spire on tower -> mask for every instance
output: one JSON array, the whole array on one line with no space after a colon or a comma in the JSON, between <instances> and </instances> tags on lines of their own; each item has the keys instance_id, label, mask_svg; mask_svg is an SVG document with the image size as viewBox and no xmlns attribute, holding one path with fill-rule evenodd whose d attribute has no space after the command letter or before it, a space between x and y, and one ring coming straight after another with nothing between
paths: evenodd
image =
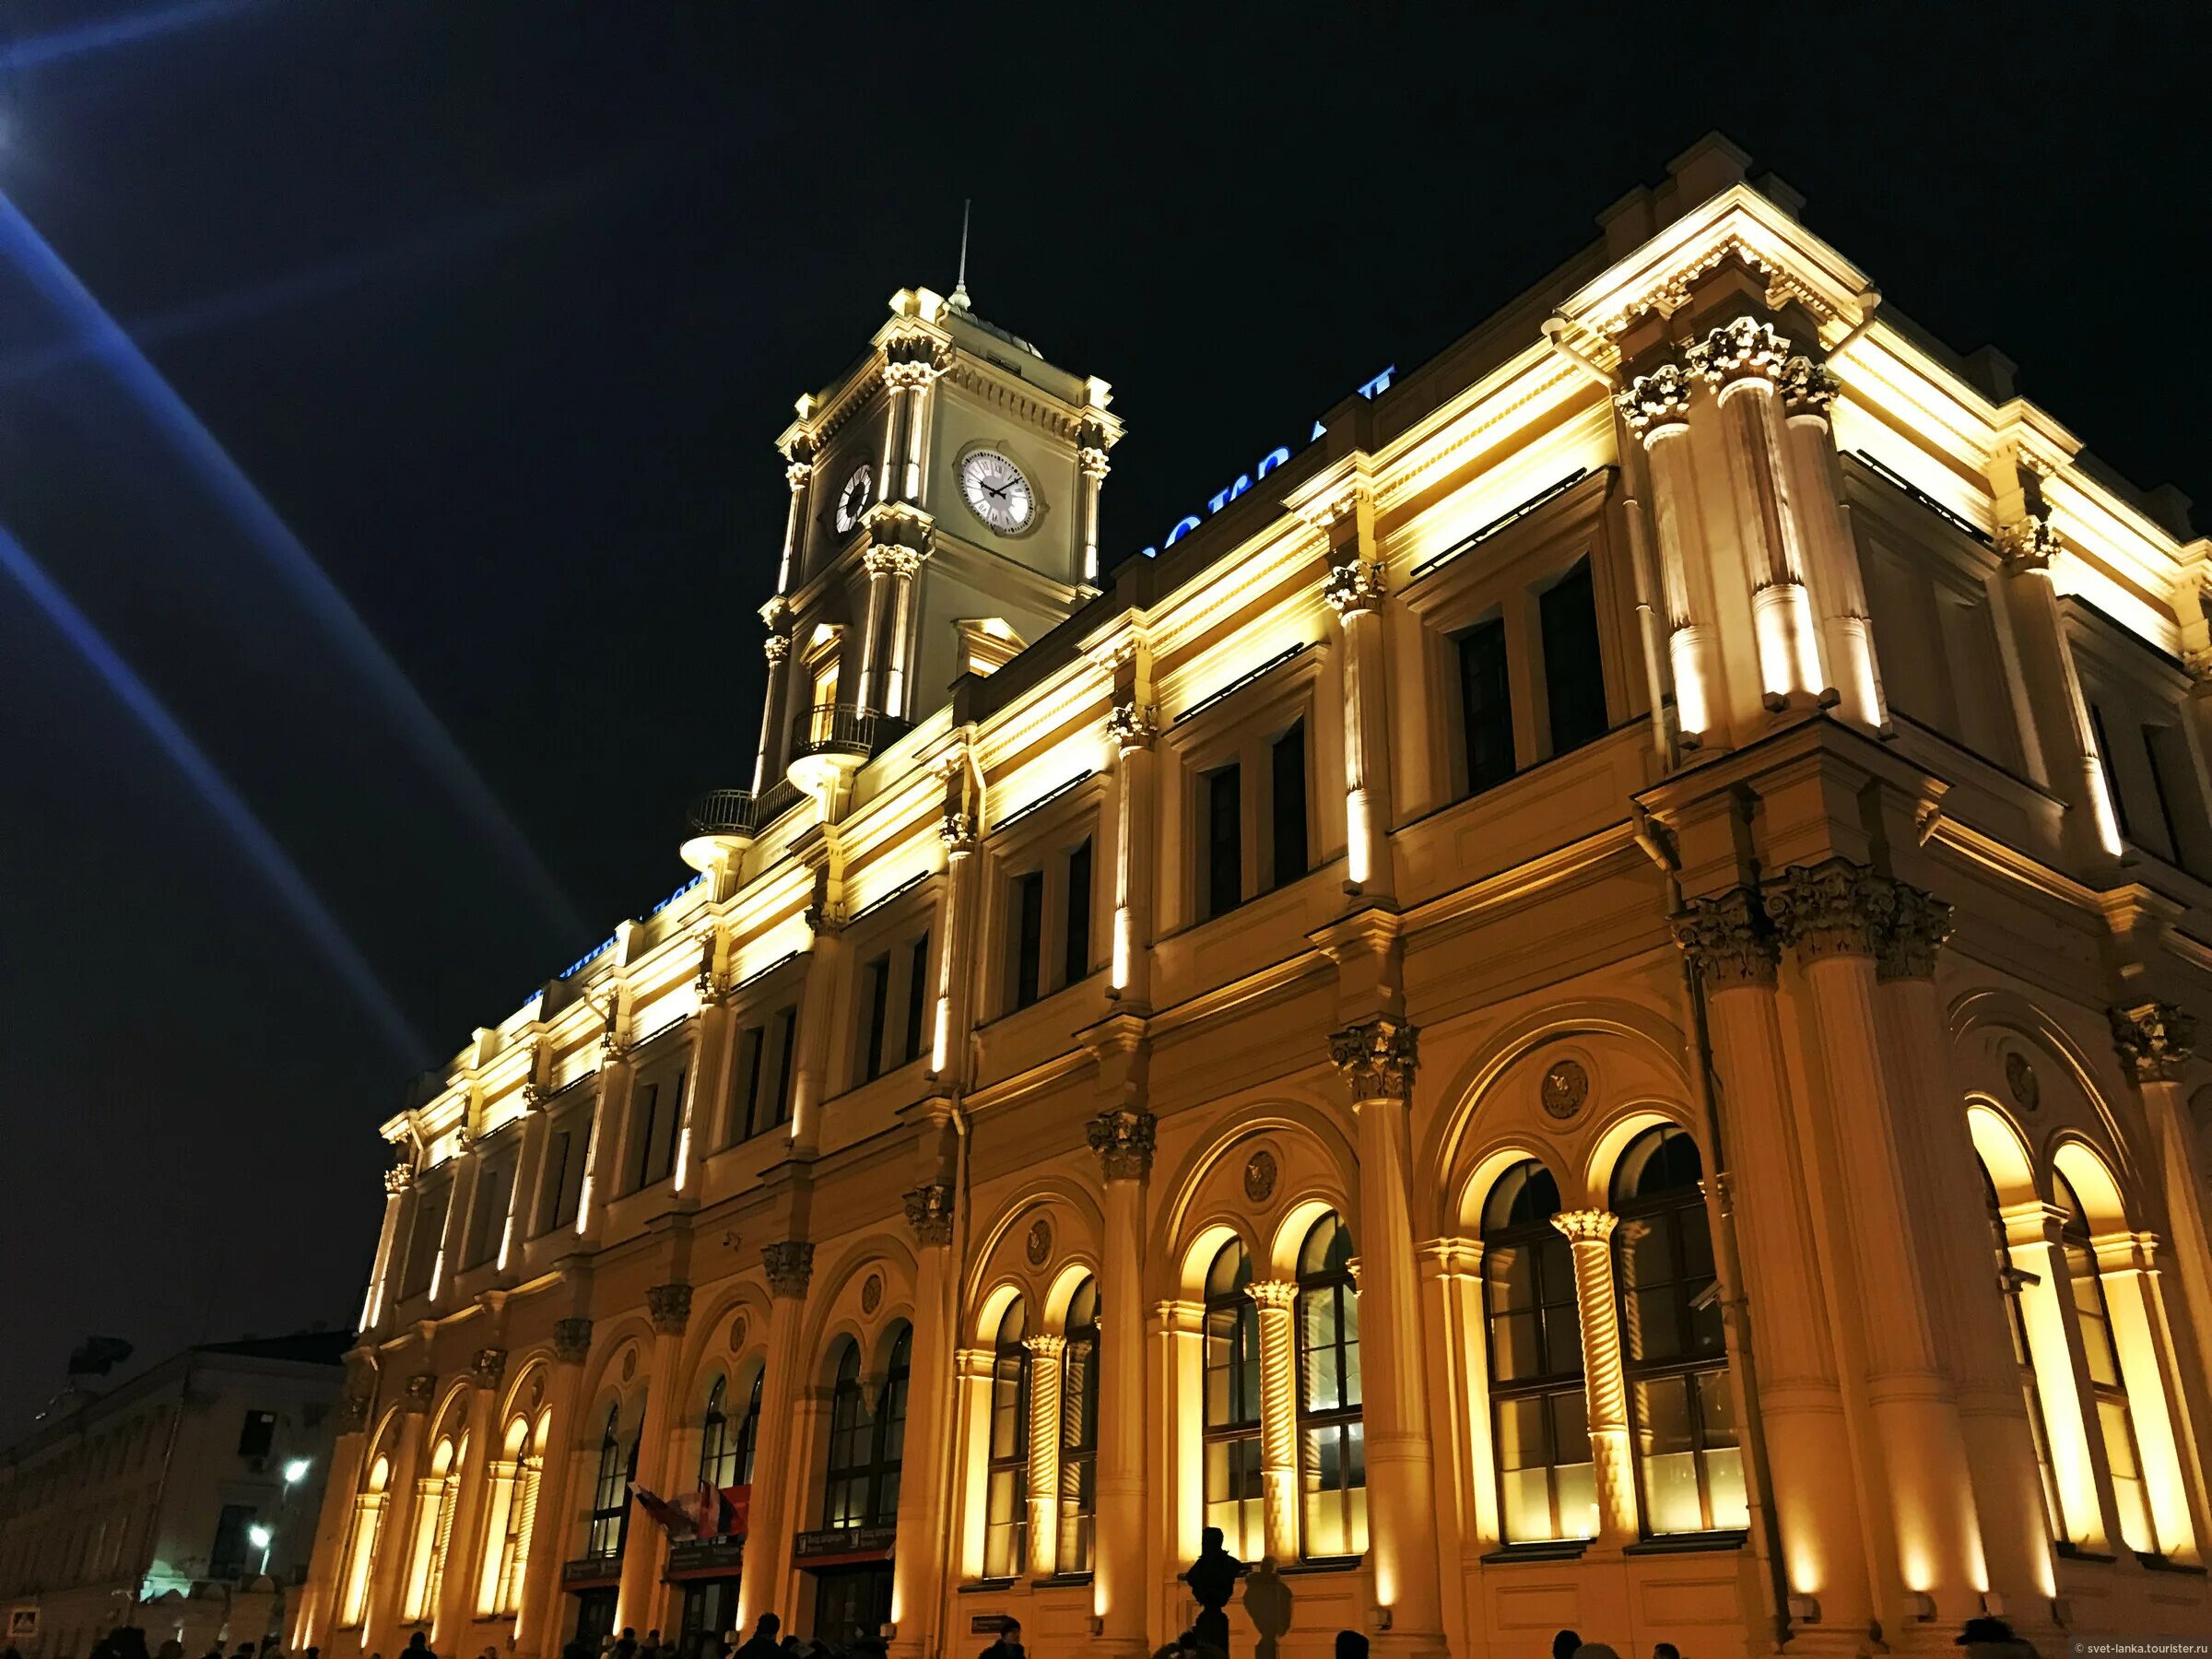
<instances>
[{"instance_id":1,"label":"spire on tower","mask_svg":"<svg viewBox=\"0 0 2212 1659\"><path fill-rule=\"evenodd\" d=\"M971 198L965 198L963 204L963 214L959 257L956 285L948 302L954 309L964 312L971 310L971 301L965 285L965 275L968 254Z\"/></svg>"}]
</instances>

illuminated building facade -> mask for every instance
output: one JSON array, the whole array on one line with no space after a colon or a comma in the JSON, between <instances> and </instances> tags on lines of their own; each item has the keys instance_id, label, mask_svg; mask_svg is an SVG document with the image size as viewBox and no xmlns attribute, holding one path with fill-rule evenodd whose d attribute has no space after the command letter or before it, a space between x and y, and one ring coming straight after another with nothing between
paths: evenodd
<instances>
[{"instance_id":1,"label":"illuminated building facade","mask_svg":"<svg viewBox=\"0 0 2212 1659\"><path fill-rule=\"evenodd\" d=\"M695 1636L768 1611L834 1638L882 1622L899 1656L961 1652L1010 1613L1036 1650L1144 1653L1190 1622L1180 1572L1210 1524L1265 1572L1243 1594L1304 1655L1348 1626L1403 1653L1537 1653L1561 1625L1635 1652L1940 1650L1984 1610L2031 1635L2202 1631L2212 1361L2205 1085L2190 1037L2212 972L2206 541L2093 466L1991 354L1963 362L1919 335L1717 139L1608 212L1599 242L1425 366L1355 394L1152 557L1100 572L1099 498L1118 429L1105 383L1062 373L953 298L901 291L868 354L783 433L792 503L766 644L771 673L752 788L702 801L683 853L700 877L474 1040L436 1091L384 1126L398 1157L364 1317L357 1397L295 1645L391 1654L418 1626L445 1653L629 1627ZM677 1541L623 1496L630 1480L706 1518Z\"/></svg>"}]
</instances>

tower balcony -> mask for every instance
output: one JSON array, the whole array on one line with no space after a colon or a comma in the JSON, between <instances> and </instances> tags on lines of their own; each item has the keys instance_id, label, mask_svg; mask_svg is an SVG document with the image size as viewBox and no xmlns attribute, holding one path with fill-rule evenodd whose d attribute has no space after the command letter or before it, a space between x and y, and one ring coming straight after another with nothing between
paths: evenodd
<instances>
[{"instance_id":1,"label":"tower balcony","mask_svg":"<svg viewBox=\"0 0 2212 1659\"><path fill-rule=\"evenodd\" d=\"M821 799L841 798L842 788L860 767L912 728L912 723L854 704L829 703L814 705L795 717L791 731L788 773L790 783Z\"/></svg>"}]
</instances>

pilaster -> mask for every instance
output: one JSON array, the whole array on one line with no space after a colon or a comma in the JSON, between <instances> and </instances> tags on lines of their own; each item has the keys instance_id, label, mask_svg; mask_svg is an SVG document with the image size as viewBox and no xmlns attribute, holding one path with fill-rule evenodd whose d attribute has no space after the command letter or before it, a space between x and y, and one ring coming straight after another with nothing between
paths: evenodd
<instances>
[{"instance_id":1,"label":"pilaster","mask_svg":"<svg viewBox=\"0 0 2212 1659\"><path fill-rule=\"evenodd\" d=\"M1584 1370L1587 1415L1599 1513L1599 1547L1618 1550L1639 1537L1638 1507L1611 1242L1618 1218L1606 1210L1573 1210L1554 1214L1551 1224L1568 1240L1573 1262Z\"/></svg>"},{"instance_id":2,"label":"pilaster","mask_svg":"<svg viewBox=\"0 0 2212 1659\"><path fill-rule=\"evenodd\" d=\"M1121 1105L1100 1112L1088 1126L1088 1143L1100 1159L1103 1189L1104 1231L1100 1289L1099 1439L1094 1525L1093 1609L1102 1623L1098 1646L1115 1659L1130 1659L1145 1651L1146 1381L1143 1334L1144 1199L1154 1151L1156 1120L1139 1105Z\"/></svg>"}]
</instances>

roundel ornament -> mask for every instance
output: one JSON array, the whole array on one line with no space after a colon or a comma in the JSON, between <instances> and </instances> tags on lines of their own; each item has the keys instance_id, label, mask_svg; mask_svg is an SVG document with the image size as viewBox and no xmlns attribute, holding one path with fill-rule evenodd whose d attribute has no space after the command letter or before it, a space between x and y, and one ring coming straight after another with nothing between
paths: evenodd
<instances>
[{"instance_id":1,"label":"roundel ornament","mask_svg":"<svg viewBox=\"0 0 2212 1659\"><path fill-rule=\"evenodd\" d=\"M1554 1064L1545 1075L1540 1088L1541 1102L1547 1114L1559 1121L1570 1121L1579 1113L1586 1100L1589 1090L1589 1078L1586 1067L1573 1059L1561 1059Z\"/></svg>"}]
</instances>

